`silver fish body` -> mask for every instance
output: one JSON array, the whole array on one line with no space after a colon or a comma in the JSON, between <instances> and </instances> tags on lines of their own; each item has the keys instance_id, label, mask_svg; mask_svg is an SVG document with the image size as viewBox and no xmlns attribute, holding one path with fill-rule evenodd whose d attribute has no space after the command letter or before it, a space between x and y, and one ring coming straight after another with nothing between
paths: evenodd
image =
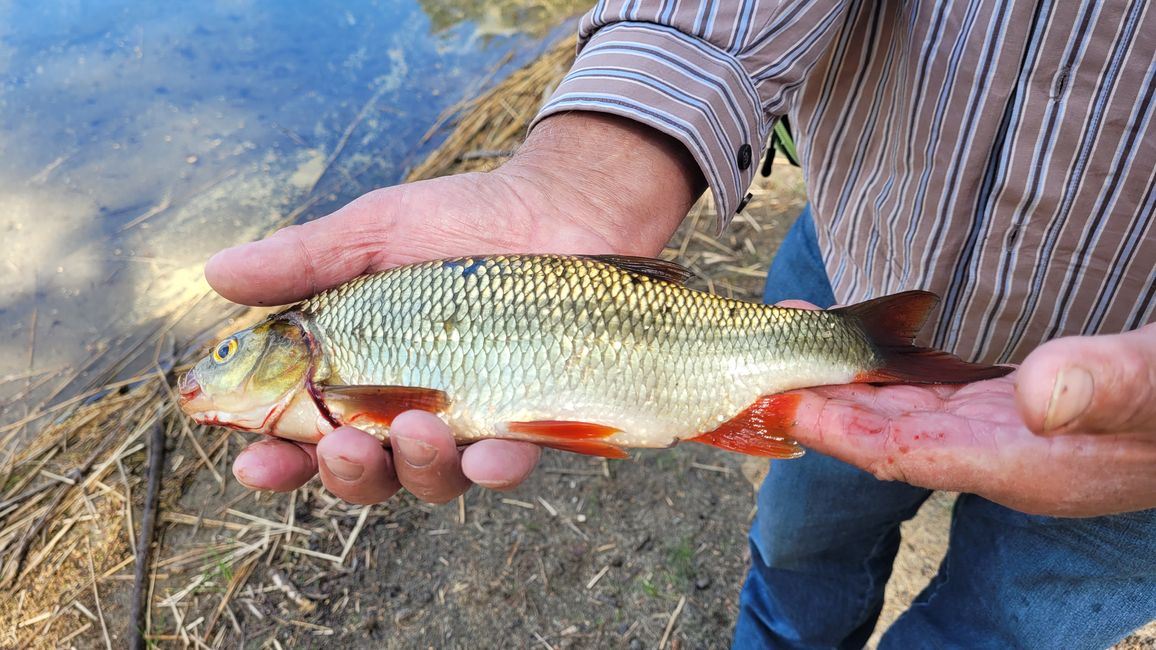
<instances>
[{"instance_id":1,"label":"silver fish body","mask_svg":"<svg viewBox=\"0 0 1156 650\"><path fill-rule=\"evenodd\" d=\"M860 381L952 381L952 372L967 379L1003 374L1007 370L968 364L948 355L910 346L911 328L918 329L935 297L917 292L881 299L887 303L829 311L790 309L733 300L682 286L683 271L668 263L616 256L584 257L511 255L431 261L365 276L303 302L281 316L300 325L319 352L310 380L321 388L361 386L412 387L445 395L437 410L463 443L491 437L528 439L548 443L551 436L597 437L600 448L666 447L688 438L708 442L710 433L739 420L763 398L795 388ZM951 360L927 377L923 371L887 373L898 348L922 351ZM909 314L883 326L903 330L894 335L863 321L886 315L887 308ZM363 418L356 424L385 439L388 434L388 418ZM326 415L337 424L350 419L350 409L333 408ZM558 424L569 422L601 428L574 434ZM762 432L768 443L785 442L776 431ZM778 446L770 455L791 455Z\"/></svg>"}]
</instances>

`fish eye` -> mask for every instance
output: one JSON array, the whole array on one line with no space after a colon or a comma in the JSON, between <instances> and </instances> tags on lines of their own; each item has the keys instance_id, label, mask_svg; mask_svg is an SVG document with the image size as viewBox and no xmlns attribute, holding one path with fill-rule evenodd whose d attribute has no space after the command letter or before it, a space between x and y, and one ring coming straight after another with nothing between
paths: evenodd
<instances>
[{"instance_id":1,"label":"fish eye","mask_svg":"<svg viewBox=\"0 0 1156 650\"><path fill-rule=\"evenodd\" d=\"M211 355L214 361L219 364L228 360L236 351L238 346L238 342L235 338L231 337L218 344L213 350Z\"/></svg>"}]
</instances>

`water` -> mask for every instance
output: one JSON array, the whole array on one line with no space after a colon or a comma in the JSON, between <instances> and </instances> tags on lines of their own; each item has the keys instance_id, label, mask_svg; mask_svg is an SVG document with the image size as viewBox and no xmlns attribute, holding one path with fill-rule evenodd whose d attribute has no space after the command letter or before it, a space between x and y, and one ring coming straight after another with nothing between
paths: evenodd
<instances>
[{"instance_id":1,"label":"water","mask_svg":"<svg viewBox=\"0 0 1156 650\"><path fill-rule=\"evenodd\" d=\"M60 400L115 378L129 377L168 355L173 343L221 320L223 304L209 300L183 316L191 302L208 291L201 275L202 262L218 249L259 236L287 215L318 216L372 188L395 183L432 148L419 142L441 112L541 51L546 28L576 7L468 1L359 0L338 6L317 0L286 3L234 1L169 3L52 0L41 2L0 2L0 383L0 442L46 399ZM160 345L150 344L158 331L172 332Z\"/></svg>"}]
</instances>

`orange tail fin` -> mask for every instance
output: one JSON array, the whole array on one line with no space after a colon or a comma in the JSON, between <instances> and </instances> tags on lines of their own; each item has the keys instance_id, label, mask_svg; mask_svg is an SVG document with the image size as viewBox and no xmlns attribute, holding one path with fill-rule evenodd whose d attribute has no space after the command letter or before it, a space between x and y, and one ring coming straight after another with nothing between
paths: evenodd
<instances>
[{"instance_id":1,"label":"orange tail fin","mask_svg":"<svg viewBox=\"0 0 1156 650\"><path fill-rule=\"evenodd\" d=\"M834 310L857 323L866 334L882 361L882 366L856 376L855 382L879 384L914 383L966 383L1004 376L1012 371L1011 367L971 363L949 353L915 345L914 340L939 302L939 297L932 293L921 291L909 291L878 298Z\"/></svg>"}]
</instances>

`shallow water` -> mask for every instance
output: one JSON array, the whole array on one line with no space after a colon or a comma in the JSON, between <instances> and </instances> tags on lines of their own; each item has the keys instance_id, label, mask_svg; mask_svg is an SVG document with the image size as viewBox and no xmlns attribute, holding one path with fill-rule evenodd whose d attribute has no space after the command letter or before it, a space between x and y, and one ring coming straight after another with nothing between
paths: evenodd
<instances>
[{"instance_id":1,"label":"shallow water","mask_svg":"<svg viewBox=\"0 0 1156 650\"><path fill-rule=\"evenodd\" d=\"M186 3L44 1L0 3L0 318L0 444L47 399L56 402L113 379L130 377L171 356L172 345L221 320L224 305L209 298L182 317L192 300L208 292L200 271L204 260L218 249L257 237L288 216L316 217L375 187L395 183L437 143L419 141L443 111L537 54L545 43L543 26L562 19L540 5L427 0L360 0L336 6L316 0L281 3L227 1ZM156 332L171 332L156 344Z\"/></svg>"}]
</instances>

